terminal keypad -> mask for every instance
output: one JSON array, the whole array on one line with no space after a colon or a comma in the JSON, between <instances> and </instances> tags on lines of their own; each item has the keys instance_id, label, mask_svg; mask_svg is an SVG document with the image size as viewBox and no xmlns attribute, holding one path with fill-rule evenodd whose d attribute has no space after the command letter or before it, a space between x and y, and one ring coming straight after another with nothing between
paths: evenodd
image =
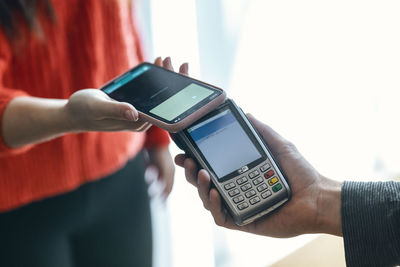
<instances>
[{"instance_id":1,"label":"terminal keypad","mask_svg":"<svg viewBox=\"0 0 400 267\"><path fill-rule=\"evenodd\" d=\"M236 205L239 210L244 210L251 206L263 201L279 191L283 188L276 173L269 163L264 162L263 164L259 165L254 168L249 170L240 177L235 180L230 180L225 183L223 187L227 192L229 196Z\"/></svg>"}]
</instances>

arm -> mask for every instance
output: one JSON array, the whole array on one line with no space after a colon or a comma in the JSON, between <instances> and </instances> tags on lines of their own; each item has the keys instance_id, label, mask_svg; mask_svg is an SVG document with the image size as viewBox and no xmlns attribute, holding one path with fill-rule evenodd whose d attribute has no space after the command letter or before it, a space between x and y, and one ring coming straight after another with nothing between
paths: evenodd
<instances>
[{"instance_id":1,"label":"arm","mask_svg":"<svg viewBox=\"0 0 400 267\"><path fill-rule=\"evenodd\" d=\"M319 174L302 156L292 144L281 137L269 127L249 116L253 123L269 146L288 178L292 191L292 199L284 206L277 211L251 224L241 227L235 225L229 215L223 209L219 193L214 189L210 187L210 177L205 170L198 170L194 161L181 154L177 156L175 160L177 164L184 167L187 180L198 188L199 195L205 206L212 214L216 223L221 226L262 235L278 237L289 237L307 233L326 233L344 237L347 266L391 266L400 263L400 183L396 182L377 183L349 182L340 183L326 178Z\"/></svg>"},{"instance_id":2,"label":"arm","mask_svg":"<svg viewBox=\"0 0 400 267\"><path fill-rule=\"evenodd\" d=\"M342 223L346 260L347 266L392 266L400 264L400 182L344 182L342 189Z\"/></svg>"},{"instance_id":3,"label":"arm","mask_svg":"<svg viewBox=\"0 0 400 267\"><path fill-rule=\"evenodd\" d=\"M45 141L67 133L86 131L98 131L141 130L149 125L137 120L139 115L132 105L114 101L101 91L96 89L86 89L78 91L71 96L69 100L39 98L26 96L22 97L17 97L11 100L6 107L2 115L2 136L6 145L12 148L16 148Z\"/></svg>"},{"instance_id":4,"label":"arm","mask_svg":"<svg viewBox=\"0 0 400 267\"><path fill-rule=\"evenodd\" d=\"M41 142L55 137L69 131L67 123L66 124L67 119L62 111L67 101L65 100L38 98L23 96L21 97L17 97L10 101L3 114L2 126L3 132L3 139L7 146L14 148L21 147L25 145Z\"/></svg>"}]
</instances>

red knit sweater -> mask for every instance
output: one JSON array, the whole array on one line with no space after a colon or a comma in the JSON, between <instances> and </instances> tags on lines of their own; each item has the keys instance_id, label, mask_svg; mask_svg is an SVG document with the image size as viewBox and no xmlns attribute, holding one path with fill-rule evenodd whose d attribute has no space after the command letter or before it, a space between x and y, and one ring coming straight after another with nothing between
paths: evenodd
<instances>
[{"instance_id":1,"label":"red knit sweater","mask_svg":"<svg viewBox=\"0 0 400 267\"><path fill-rule=\"evenodd\" d=\"M56 24L52 23L44 16L40 14L40 21L45 37L41 39L30 34L23 28L22 35L24 39L22 46L11 45L5 37L4 32L0 29L0 134L3 112L10 100L17 96L26 95L48 98L67 98L77 90L85 88L98 88L107 81L142 61L142 54L129 7L129 1L105 0L66 0L64 1L52 1L57 19ZM127 132L92 132L77 134L69 134L41 144L14 149L9 149L0 136L0 212L10 210L25 204L72 190L87 182L101 178L121 168L126 161L138 153L144 145L147 136L147 144L152 146L165 145L169 143L167 133L154 127L146 134Z\"/></svg>"}]
</instances>

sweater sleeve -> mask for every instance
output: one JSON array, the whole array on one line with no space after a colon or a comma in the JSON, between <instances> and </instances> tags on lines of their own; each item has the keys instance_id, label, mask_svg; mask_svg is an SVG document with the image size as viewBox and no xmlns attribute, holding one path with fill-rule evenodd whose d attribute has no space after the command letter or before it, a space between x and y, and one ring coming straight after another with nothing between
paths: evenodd
<instances>
[{"instance_id":1,"label":"sweater sleeve","mask_svg":"<svg viewBox=\"0 0 400 267\"><path fill-rule=\"evenodd\" d=\"M147 132L146 140L145 145L146 148L162 147L167 146L170 142L169 135L166 131L159 128L155 126L152 126Z\"/></svg>"},{"instance_id":2,"label":"sweater sleeve","mask_svg":"<svg viewBox=\"0 0 400 267\"><path fill-rule=\"evenodd\" d=\"M31 147L30 145L24 146L20 148L11 148L6 145L3 138L3 114L9 102L18 96L25 96L28 94L27 93L23 91L10 89L6 89L0 86L0 157L5 156L16 154L24 152L30 148Z\"/></svg>"},{"instance_id":3,"label":"sweater sleeve","mask_svg":"<svg viewBox=\"0 0 400 267\"><path fill-rule=\"evenodd\" d=\"M345 250L346 262L348 267L359 266L392 266L400 264L400 182L344 182L342 188L342 227Z\"/></svg>"},{"instance_id":4,"label":"sweater sleeve","mask_svg":"<svg viewBox=\"0 0 400 267\"><path fill-rule=\"evenodd\" d=\"M32 146L26 146L16 149L8 147L5 143L3 137L3 115L6 108L10 101L19 96L24 96L29 95L25 91L8 88L5 87L3 83L3 73L5 72L10 56L10 49L7 42L4 38L4 34L0 34L0 157L6 156L14 154L21 153L29 149Z\"/></svg>"}]
</instances>

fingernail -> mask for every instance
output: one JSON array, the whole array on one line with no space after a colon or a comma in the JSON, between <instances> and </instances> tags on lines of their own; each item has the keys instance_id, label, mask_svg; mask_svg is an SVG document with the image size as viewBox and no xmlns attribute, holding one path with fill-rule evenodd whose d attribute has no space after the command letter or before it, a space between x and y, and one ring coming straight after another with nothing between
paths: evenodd
<instances>
[{"instance_id":1,"label":"fingernail","mask_svg":"<svg viewBox=\"0 0 400 267\"><path fill-rule=\"evenodd\" d=\"M128 120L133 121L137 121L138 119L138 113L137 115L134 111L130 110L128 110L125 112L125 116Z\"/></svg>"}]
</instances>

